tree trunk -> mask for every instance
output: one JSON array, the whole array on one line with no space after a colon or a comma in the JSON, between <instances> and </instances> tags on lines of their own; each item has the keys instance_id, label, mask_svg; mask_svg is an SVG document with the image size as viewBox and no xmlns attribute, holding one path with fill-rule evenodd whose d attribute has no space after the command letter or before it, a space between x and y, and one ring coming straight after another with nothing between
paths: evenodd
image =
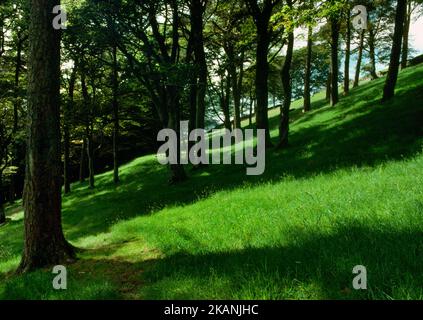
<instances>
[{"instance_id":1,"label":"tree trunk","mask_svg":"<svg viewBox=\"0 0 423 320\"><path fill-rule=\"evenodd\" d=\"M90 124L87 128L87 155L88 161L89 181L89 188L94 190L95 186L95 182L94 161L94 154L93 139L93 135L92 124Z\"/></svg>"},{"instance_id":2,"label":"tree trunk","mask_svg":"<svg viewBox=\"0 0 423 320\"><path fill-rule=\"evenodd\" d=\"M232 45L231 45L226 48L227 57L228 57L230 82L232 87L232 91L234 106L234 129L241 128L241 119L240 100L241 98L236 65L234 49Z\"/></svg>"},{"instance_id":3,"label":"tree trunk","mask_svg":"<svg viewBox=\"0 0 423 320\"><path fill-rule=\"evenodd\" d=\"M67 194L71 192L70 175L69 177L70 169L70 113L73 108L74 98L74 92L76 79L77 69L77 64L75 61L75 65L73 68L69 83L69 89L68 94L69 102L65 105L64 116L64 193Z\"/></svg>"},{"instance_id":4,"label":"tree trunk","mask_svg":"<svg viewBox=\"0 0 423 320\"><path fill-rule=\"evenodd\" d=\"M331 81L330 100L331 106L335 106L339 101L338 82L339 63L338 62L338 49L339 39L340 23L338 18L331 18Z\"/></svg>"},{"instance_id":5,"label":"tree trunk","mask_svg":"<svg viewBox=\"0 0 423 320\"><path fill-rule=\"evenodd\" d=\"M353 86L354 88L358 87L359 84L361 67L363 51L364 43L364 36L365 32L364 28L361 32L360 37L359 48L357 61L356 68L355 77Z\"/></svg>"},{"instance_id":6,"label":"tree trunk","mask_svg":"<svg viewBox=\"0 0 423 320\"><path fill-rule=\"evenodd\" d=\"M67 122L66 115L64 121L65 122L64 126L63 144L64 154L64 164L63 162L64 172L63 176L64 182L64 193L68 195L71 191L71 187L69 174L70 158L70 133L69 126L66 122Z\"/></svg>"},{"instance_id":7,"label":"tree trunk","mask_svg":"<svg viewBox=\"0 0 423 320\"><path fill-rule=\"evenodd\" d=\"M344 76L344 93L346 96L349 92L350 86L350 73L349 75L350 63L351 43L351 32L350 11L348 11L347 24L346 36L345 43L346 41L345 55Z\"/></svg>"},{"instance_id":8,"label":"tree trunk","mask_svg":"<svg viewBox=\"0 0 423 320\"><path fill-rule=\"evenodd\" d=\"M230 115L230 90L231 86L230 81L230 77L228 76L224 82L224 83L225 84L221 83L221 107L223 111L224 115L224 124L226 129L230 130L232 129ZM223 83L223 78L222 81Z\"/></svg>"},{"instance_id":9,"label":"tree trunk","mask_svg":"<svg viewBox=\"0 0 423 320\"><path fill-rule=\"evenodd\" d=\"M75 257L73 247L66 241L62 231L61 218L61 189L60 126L60 31L52 28L51 22L53 18L53 7L60 4L58 0L30 0L29 48L28 61L28 107L27 130L26 176L24 191L24 247L22 259L17 272L21 273L48 266L62 264L67 262Z\"/></svg>"},{"instance_id":10,"label":"tree trunk","mask_svg":"<svg viewBox=\"0 0 423 320\"><path fill-rule=\"evenodd\" d=\"M207 90L207 84L208 72L204 45L203 22L203 18L205 7L201 1L197 0L192 0L190 8L191 28L192 44L195 57L195 62L198 69L198 79L197 98L196 127L204 129L205 127L205 98Z\"/></svg>"},{"instance_id":11,"label":"tree trunk","mask_svg":"<svg viewBox=\"0 0 423 320\"><path fill-rule=\"evenodd\" d=\"M252 124L252 119L254 108L255 98L253 97L252 88L250 88L250 95L249 100L250 98L249 115L249 126L253 125Z\"/></svg>"},{"instance_id":12,"label":"tree trunk","mask_svg":"<svg viewBox=\"0 0 423 320\"><path fill-rule=\"evenodd\" d=\"M403 36L403 45L402 52L401 65L401 69L405 69L407 66L408 61L409 41L409 33L411 21L412 5L412 1L408 0L406 18L405 17Z\"/></svg>"},{"instance_id":13,"label":"tree trunk","mask_svg":"<svg viewBox=\"0 0 423 320\"><path fill-rule=\"evenodd\" d=\"M370 23L369 30L369 46L370 66L370 75L372 80L374 80L378 78L376 70L376 62L375 43L375 37L373 28L371 24Z\"/></svg>"},{"instance_id":14,"label":"tree trunk","mask_svg":"<svg viewBox=\"0 0 423 320\"><path fill-rule=\"evenodd\" d=\"M89 98L88 89L86 83L85 76L85 72L86 71L82 70L81 77L81 88L84 104L87 110L85 128L85 137L87 157L88 161L89 183L89 188L92 189L95 187L94 161L93 156L94 156L93 139L93 122L91 113L92 111L92 107Z\"/></svg>"},{"instance_id":15,"label":"tree trunk","mask_svg":"<svg viewBox=\"0 0 423 320\"><path fill-rule=\"evenodd\" d=\"M84 174L85 155L86 153L86 139L84 136L83 141L83 142L81 150L80 159L79 176L79 180L81 183L85 181Z\"/></svg>"},{"instance_id":16,"label":"tree trunk","mask_svg":"<svg viewBox=\"0 0 423 320\"><path fill-rule=\"evenodd\" d=\"M115 184L119 184L119 163L118 159L119 131L119 116L118 93L119 88L118 79L118 74L117 51L117 47L115 44L112 49L113 61L113 82L112 86L113 96L112 100L113 112L113 167L114 169L113 180Z\"/></svg>"},{"instance_id":17,"label":"tree trunk","mask_svg":"<svg viewBox=\"0 0 423 320\"><path fill-rule=\"evenodd\" d=\"M332 75L331 77L331 72L329 71L327 80L326 81L326 93L325 97L328 101L330 100L331 92L331 83L332 79L331 81Z\"/></svg>"},{"instance_id":18,"label":"tree trunk","mask_svg":"<svg viewBox=\"0 0 423 320\"><path fill-rule=\"evenodd\" d=\"M313 30L312 26L309 26L308 30L307 45L306 67L305 73L304 86L304 112L309 112L311 109L311 72L312 50L313 43L312 36Z\"/></svg>"},{"instance_id":19,"label":"tree trunk","mask_svg":"<svg viewBox=\"0 0 423 320\"><path fill-rule=\"evenodd\" d=\"M284 100L281 109L279 129L279 142L277 146L279 148L283 148L288 146L289 130L289 119L291 102L292 96L291 73L291 68L293 56L294 40L294 34L292 31L288 36L288 44L287 51L284 64L281 73L282 82L284 93Z\"/></svg>"},{"instance_id":20,"label":"tree trunk","mask_svg":"<svg viewBox=\"0 0 423 320\"><path fill-rule=\"evenodd\" d=\"M170 167L171 174L170 181L171 184L175 184L186 180L187 178L183 165L181 164L180 143L180 100L179 93L177 87L170 86L167 87L168 99L168 108L169 112L168 127L169 129L173 129L177 135L177 164L171 164Z\"/></svg>"},{"instance_id":21,"label":"tree trunk","mask_svg":"<svg viewBox=\"0 0 423 320\"><path fill-rule=\"evenodd\" d=\"M395 21L395 29L394 34L391 54L389 68L386 81L384 88L384 92L382 101L386 101L393 98L399 70L399 65L401 53L401 44L403 35L404 27L404 22L406 18L407 0L398 0L397 5Z\"/></svg>"},{"instance_id":22,"label":"tree trunk","mask_svg":"<svg viewBox=\"0 0 423 320\"><path fill-rule=\"evenodd\" d=\"M3 184L2 183L3 179L2 177L3 175L1 171L0 173L0 225L6 222L5 210L4 205Z\"/></svg>"},{"instance_id":23,"label":"tree trunk","mask_svg":"<svg viewBox=\"0 0 423 320\"><path fill-rule=\"evenodd\" d=\"M15 72L14 93L14 99L15 97L14 106L14 119L13 132L16 132L18 128L18 112L20 107L19 86L20 71L22 66L22 51L23 39L21 39L21 34L19 31L18 35L17 52L15 68Z\"/></svg>"},{"instance_id":24,"label":"tree trunk","mask_svg":"<svg viewBox=\"0 0 423 320\"><path fill-rule=\"evenodd\" d=\"M257 129L265 129L265 135L266 147L271 147L272 145L270 137L268 114L268 82L269 68L268 59L269 41L268 22L259 21L257 25L257 40L256 63L256 78L255 82L256 86L256 96L257 100L256 115L256 123Z\"/></svg>"}]
</instances>

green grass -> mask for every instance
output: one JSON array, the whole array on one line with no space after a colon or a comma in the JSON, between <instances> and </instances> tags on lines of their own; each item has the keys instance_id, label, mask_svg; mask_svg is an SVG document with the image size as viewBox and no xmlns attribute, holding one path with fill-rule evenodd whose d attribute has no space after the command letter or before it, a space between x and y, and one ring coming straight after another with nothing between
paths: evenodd
<instances>
[{"instance_id":1,"label":"green grass","mask_svg":"<svg viewBox=\"0 0 423 320\"><path fill-rule=\"evenodd\" d=\"M305 115L301 113L301 101L295 102L289 148L282 151L268 150L265 175L257 177L246 177L244 166L210 166L197 170L189 169L190 180L176 186L167 186L168 170L157 163L154 156L141 157L121 167L122 183L116 187L112 184L112 172L96 176L97 187L93 192L84 184L73 184L73 193L63 199L63 219L66 236L75 245L84 249L76 263L69 265L69 289L61 292L53 290L51 284L53 277L50 270L42 270L19 277L11 273L17 266L22 248L22 212L18 205L8 209L9 223L0 229L0 299L307 299L423 299L423 117L423 66L401 72L396 99L389 103L379 104L384 79L373 81L353 90L335 109L325 103L321 94L314 97L313 111ZM362 264L368 269L368 291L356 291L352 289L353 267ZM277 138L277 109L270 112L273 138Z\"/></svg>"}]
</instances>

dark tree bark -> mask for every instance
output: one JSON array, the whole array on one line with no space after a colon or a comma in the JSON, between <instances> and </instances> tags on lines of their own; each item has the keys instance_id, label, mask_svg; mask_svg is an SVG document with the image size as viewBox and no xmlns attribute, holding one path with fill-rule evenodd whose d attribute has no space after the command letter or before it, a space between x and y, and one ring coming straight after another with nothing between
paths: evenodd
<instances>
[{"instance_id":1,"label":"dark tree bark","mask_svg":"<svg viewBox=\"0 0 423 320\"><path fill-rule=\"evenodd\" d=\"M92 189L95 187L94 159L93 136L93 128L92 111L92 107L89 96L85 76L85 72L86 71L82 70L81 75L81 88L84 104L86 109L88 109L86 115L85 131L86 153L88 161L89 184L89 188Z\"/></svg>"},{"instance_id":2,"label":"dark tree bark","mask_svg":"<svg viewBox=\"0 0 423 320\"><path fill-rule=\"evenodd\" d=\"M95 186L95 182L94 161L94 155L93 136L92 123L91 123L87 126L86 130L87 140L86 138L87 143L86 147L87 147L88 169L89 173L89 188L94 190Z\"/></svg>"},{"instance_id":3,"label":"dark tree bark","mask_svg":"<svg viewBox=\"0 0 423 320\"><path fill-rule=\"evenodd\" d=\"M20 32L18 32L17 47L17 53L15 65L14 93L15 97L14 106L14 119L13 132L16 132L18 128L18 122L19 114L18 116L20 106L19 87L20 73L22 66L22 48L24 40Z\"/></svg>"},{"instance_id":4,"label":"dark tree bark","mask_svg":"<svg viewBox=\"0 0 423 320\"><path fill-rule=\"evenodd\" d=\"M279 148L283 148L288 146L289 134L290 109L292 97L291 70L292 61L293 57L294 39L294 33L290 32L288 36L288 42L287 51L284 64L281 73L282 82L284 93L284 100L281 109L279 128L279 142L277 146Z\"/></svg>"},{"instance_id":5,"label":"dark tree bark","mask_svg":"<svg viewBox=\"0 0 423 320\"><path fill-rule=\"evenodd\" d=\"M311 109L311 71L312 49L313 43L312 36L313 30L312 26L309 26L308 30L307 43L307 47L306 66L304 84L304 107L303 111L308 113Z\"/></svg>"},{"instance_id":6,"label":"dark tree bark","mask_svg":"<svg viewBox=\"0 0 423 320\"><path fill-rule=\"evenodd\" d=\"M253 95L252 88L250 88L250 98L249 96L250 100L249 113L249 126L253 125L252 124L252 118L254 110L255 98Z\"/></svg>"},{"instance_id":7,"label":"dark tree bark","mask_svg":"<svg viewBox=\"0 0 423 320\"><path fill-rule=\"evenodd\" d=\"M369 34L369 39L368 37L369 43L369 47L370 67L370 75L372 80L374 80L378 78L378 76L376 70L376 62L375 43L375 36L372 24L369 24L369 30L368 28Z\"/></svg>"},{"instance_id":8,"label":"dark tree bark","mask_svg":"<svg viewBox=\"0 0 423 320\"><path fill-rule=\"evenodd\" d=\"M411 21L412 7L412 0L407 0L407 10L404 24L403 39L403 44L401 62L401 69L405 69L407 66L408 61L409 41L409 34Z\"/></svg>"},{"instance_id":9,"label":"dark tree bark","mask_svg":"<svg viewBox=\"0 0 423 320\"><path fill-rule=\"evenodd\" d=\"M85 163L86 145L86 139L84 136L83 141L83 143L81 149L80 159L79 176L79 180L81 183L85 181L84 168Z\"/></svg>"},{"instance_id":10,"label":"dark tree bark","mask_svg":"<svg viewBox=\"0 0 423 320\"><path fill-rule=\"evenodd\" d=\"M169 115L168 124L167 128L173 129L177 134L177 164L171 164L170 167L171 172L170 183L175 184L186 180L187 178L185 171L181 164L180 145L180 98L178 88L174 86L169 86L167 90L169 96L168 107L171 109Z\"/></svg>"},{"instance_id":11,"label":"dark tree bark","mask_svg":"<svg viewBox=\"0 0 423 320\"><path fill-rule=\"evenodd\" d=\"M256 115L256 124L257 128L266 130L266 146L268 147L272 146L270 136L268 114L268 78L269 74L268 53L269 44L270 42L267 28L268 28L267 22L260 22L257 27L256 71L256 78L255 82L256 86L256 96L257 100Z\"/></svg>"},{"instance_id":12,"label":"dark tree bark","mask_svg":"<svg viewBox=\"0 0 423 320\"><path fill-rule=\"evenodd\" d=\"M281 0L264 0L262 5L259 5L258 0L247 0L246 3L256 25L257 37L256 60L256 77L255 81L257 102L256 111L256 125L258 129L264 129L266 133L266 147L272 147L270 136L268 113L268 83L269 69L268 54L272 31L269 25L273 9Z\"/></svg>"},{"instance_id":13,"label":"dark tree bark","mask_svg":"<svg viewBox=\"0 0 423 320\"><path fill-rule=\"evenodd\" d=\"M205 9L207 4L207 0L191 0L190 11L192 44L195 57L195 62L198 69L198 84L196 92L197 93L196 100L197 107L196 114L196 128L205 128L205 100L207 89L207 85L208 73L204 43L203 24L203 18Z\"/></svg>"},{"instance_id":14,"label":"dark tree bark","mask_svg":"<svg viewBox=\"0 0 423 320\"><path fill-rule=\"evenodd\" d=\"M62 264L75 257L73 248L65 239L62 229L61 218L61 194L60 125L60 31L52 28L53 13L53 7L60 4L58 0L30 0L29 50L28 59L28 104L26 173L24 193L24 247L22 259L18 269L20 273L52 265Z\"/></svg>"},{"instance_id":15,"label":"dark tree bark","mask_svg":"<svg viewBox=\"0 0 423 320\"><path fill-rule=\"evenodd\" d=\"M5 210L4 205L3 184L2 182L3 180L3 173L4 172L0 171L0 225L6 222Z\"/></svg>"},{"instance_id":16,"label":"dark tree bark","mask_svg":"<svg viewBox=\"0 0 423 320\"><path fill-rule=\"evenodd\" d=\"M119 115L118 92L119 88L118 77L117 48L115 44L112 48L113 63L112 88L112 93L113 123L113 167L114 169L113 180L115 184L118 184L120 180L119 177L119 163L118 159L119 147Z\"/></svg>"},{"instance_id":17,"label":"dark tree bark","mask_svg":"<svg viewBox=\"0 0 423 320\"><path fill-rule=\"evenodd\" d=\"M19 119L19 110L21 106L21 100L19 90L20 77L22 66L22 53L24 41L26 40L26 37L22 36L22 32L19 31L17 35L17 46L16 51L17 51L15 63L14 88L13 119L13 134L17 134L16 133L18 129ZM14 203L15 199L16 187L16 179L15 175L10 176L9 203ZM16 157L12 157L12 161L11 165L13 165L14 159Z\"/></svg>"},{"instance_id":18,"label":"dark tree bark","mask_svg":"<svg viewBox=\"0 0 423 320\"><path fill-rule=\"evenodd\" d=\"M358 51L358 55L356 67L355 77L353 86L354 88L358 87L359 84L361 67L363 52L364 42L364 38L365 30L363 29L360 34L360 39Z\"/></svg>"},{"instance_id":19,"label":"dark tree bark","mask_svg":"<svg viewBox=\"0 0 423 320\"><path fill-rule=\"evenodd\" d=\"M76 61L70 77L69 84L68 96L69 102L65 105L64 116L64 136L63 140L64 150L64 193L67 194L71 192L70 173L70 114L73 108L74 98L74 94L75 86L77 71L77 63Z\"/></svg>"},{"instance_id":20,"label":"dark tree bark","mask_svg":"<svg viewBox=\"0 0 423 320\"><path fill-rule=\"evenodd\" d=\"M347 27L345 39L346 44L345 53L344 75L344 93L346 96L349 92L350 88L350 72L349 74L350 66L351 45L351 30L350 11L348 11L347 16Z\"/></svg>"},{"instance_id":21,"label":"dark tree bark","mask_svg":"<svg viewBox=\"0 0 423 320\"><path fill-rule=\"evenodd\" d=\"M404 23L406 18L407 6L407 0L398 0L397 5L395 21L395 27L391 54L389 68L386 81L385 83L383 96L382 101L386 101L394 97L395 92L395 88L397 80L399 69L401 50L401 46L404 28Z\"/></svg>"},{"instance_id":22,"label":"dark tree bark","mask_svg":"<svg viewBox=\"0 0 423 320\"><path fill-rule=\"evenodd\" d=\"M331 72L329 71L327 80L326 81L326 94L325 96L326 100L330 101L331 93L331 83L332 79L331 81L332 75L331 77Z\"/></svg>"},{"instance_id":23,"label":"dark tree bark","mask_svg":"<svg viewBox=\"0 0 423 320\"><path fill-rule=\"evenodd\" d=\"M330 18L331 32L331 81L330 100L331 106L335 106L339 101L338 76L339 69L338 56L339 34L340 28L340 22L338 18L334 17Z\"/></svg>"},{"instance_id":24,"label":"dark tree bark","mask_svg":"<svg viewBox=\"0 0 423 320\"><path fill-rule=\"evenodd\" d=\"M229 76L224 80L222 80L221 87L220 92L221 90L220 96L221 104L221 108L224 114L224 124L226 129L231 130L232 128L230 116L230 90L231 86L230 82L230 78Z\"/></svg>"},{"instance_id":25,"label":"dark tree bark","mask_svg":"<svg viewBox=\"0 0 423 320\"><path fill-rule=\"evenodd\" d=\"M228 65L231 87L232 85L232 91L234 106L234 129L241 128L241 95L243 76L243 67L244 53L242 52L240 61L237 63L235 55L234 48L232 44L231 44L226 47L225 51L228 57L228 61L229 67ZM237 70L237 65L238 63L240 67L239 76Z\"/></svg>"}]
</instances>

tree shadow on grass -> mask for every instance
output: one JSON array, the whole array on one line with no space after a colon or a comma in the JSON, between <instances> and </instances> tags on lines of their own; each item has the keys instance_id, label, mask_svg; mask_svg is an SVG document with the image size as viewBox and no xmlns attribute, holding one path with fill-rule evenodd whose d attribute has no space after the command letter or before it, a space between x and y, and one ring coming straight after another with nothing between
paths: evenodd
<instances>
[{"instance_id":1,"label":"tree shadow on grass","mask_svg":"<svg viewBox=\"0 0 423 320\"><path fill-rule=\"evenodd\" d=\"M352 221L338 227L332 233L310 232L306 233L301 229L291 231L288 242L270 247L251 247L240 250L205 253L178 252L161 259L143 261L141 252L139 262L131 262L111 257L114 253L109 246L106 252L110 257L96 258L96 251L87 259L82 259L69 267L69 291L60 293L51 288L51 274L48 270L6 280L4 295L9 299L140 299L342 299L423 299L423 275L420 270L423 263L423 230L419 227L406 230L384 230L367 227ZM351 283L355 275L351 272L356 265L363 265L367 268L368 290L355 291Z\"/></svg>"},{"instance_id":2,"label":"tree shadow on grass","mask_svg":"<svg viewBox=\"0 0 423 320\"><path fill-rule=\"evenodd\" d=\"M423 261L423 231L378 231L362 226L347 225L330 235L304 233L299 229L290 245L282 246L244 249L239 251L221 252L200 255L185 253L179 253L158 261L145 271L146 283L140 294L147 299L290 299L294 298L309 299L369 299L410 298L423 299L423 276L421 272ZM368 273L368 291L355 291L352 287L352 281L355 276L352 272L355 265L365 265Z\"/></svg>"}]
</instances>

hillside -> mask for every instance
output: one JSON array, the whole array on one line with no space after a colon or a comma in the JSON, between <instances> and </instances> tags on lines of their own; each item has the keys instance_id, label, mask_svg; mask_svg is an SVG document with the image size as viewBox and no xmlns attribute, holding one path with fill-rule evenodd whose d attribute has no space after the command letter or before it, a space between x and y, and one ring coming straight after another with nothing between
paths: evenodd
<instances>
[{"instance_id":1,"label":"hillside","mask_svg":"<svg viewBox=\"0 0 423 320\"><path fill-rule=\"evenodd\" d=\"M156 162L153 155L136 159L121 168L121 186L113 186L111 171L96 177L96 190L89 190L86 184L74 184L72 194L63 198L63 220L66 237L81 250L79 260L69 266L69 289L61 293L51 289L52 274L50 269L18 277L11 274L18 264L22 248L23 214L19 204L8 209L9 224L0 228L0 299L100 299L104 298L171 299L400 299L423 299L423 156L422 152L423 134L423 65L402 71L399 79L396 98L389 103L379 104L384 79L375 80L355 89L334 108L328 106L320 94L314 97L313 111L305 115L300 111L301 101L295 102L289 149L281 151L268 150L265 175L257 177L247 177L243 166L213 166L189 171L190 180L176 186L167 186L167 169ZM352 268L357 265L365 265L369 273L369 291L352 290ZM277 138L277 109L271 112L272 137Z\"/></svg>"}]
</instances>

